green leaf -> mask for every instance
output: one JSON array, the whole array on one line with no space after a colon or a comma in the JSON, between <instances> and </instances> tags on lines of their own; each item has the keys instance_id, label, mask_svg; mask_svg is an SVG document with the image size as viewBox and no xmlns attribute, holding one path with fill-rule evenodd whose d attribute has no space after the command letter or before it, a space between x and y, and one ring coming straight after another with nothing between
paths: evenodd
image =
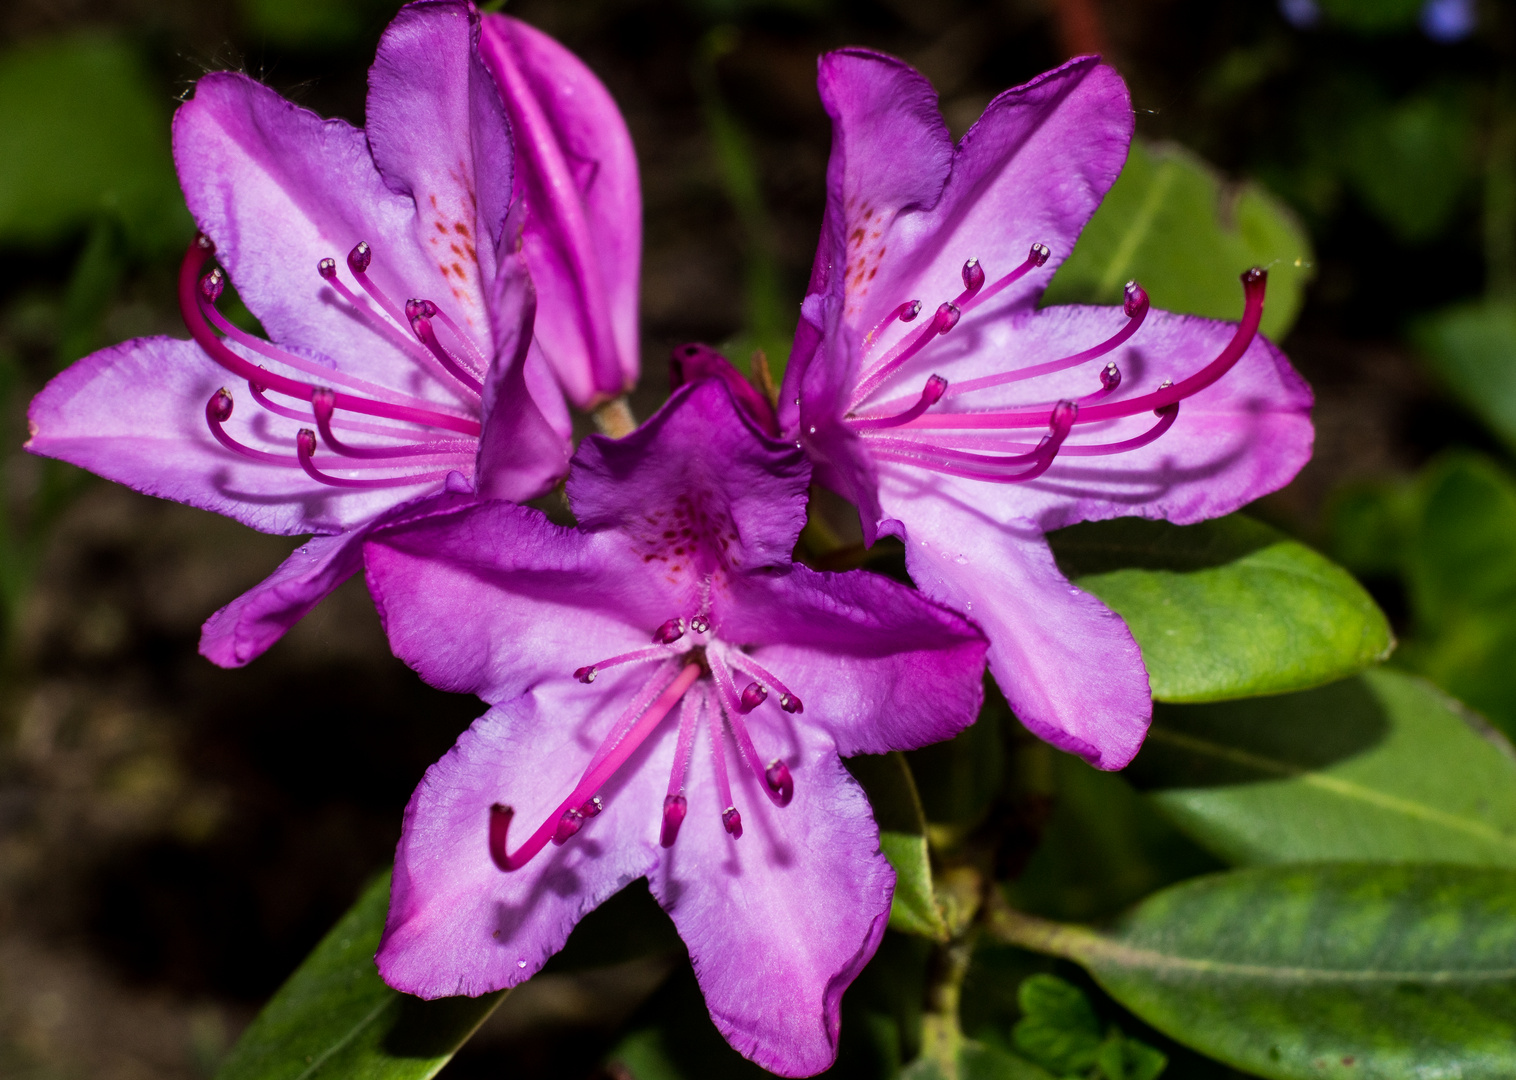
<instances>
[{"instance_id":1,"label":"green leaf","mask_svg":"<svg viewBox=\"0 0 1516 1080\"><path fill-rule=\"evenodd\" d=\"M891 929L940 941L948 940L949 929L934 894L925 819L910 768L902 754L896 752L884 755L856 757L848 761L848 767L867 793L880 829L880 847L898 875L889 921Z\"/></svg>"},{"instance_id":2,"label":"green leaf","mask_svg":"<svg viewBox=\"0 0 1516 1080\"><path fill-rule=\"evenodd\" d=\"M1099 1020L1084 994L1076 987L1055 975L1039 974L1024 979L1018 991L1018 999L1023 1015L1012 1030L1016 1047L1027 1057L1052 1071L1064 1073L1088 1070L1093 1064L1104 1040Z\"/></svg>"},{"instance_id":3,"label":"green leaf","mask_svg":"<svg viewBox=\"0 0 1516 1080\"><path fill-rule=\"evenodd\" d=\"M1155 699L1174 702L1204 702L1300 690L1346 677L1384 658L1394 645L1389 625L1375 603L1351 575L1321 555L1265 525L1237 514L1186 528L1134 518L1082 524L1048 535L1060 567L1080 586L1095 594L1125 619L1141 647Z\"/></svg>"},{"instance_id":4,"label":"green leaf","mask_svg":"<svg viewBox=\"0 0 1516 1080\"><path fill-rule=\"evenodd\" d=\"M1275 339L1285 336L1300 311L1304 287L1313 273L1313 254L1308 235L1283 204L1253 183L1226 187L1211 167L1187 151L1175 146L1145 144L1134 140L1125 168L1049 286L1044 303L1120 303L1124 282L1136 278L1148 291L1156 308L1222 319L1240 319L1244 302L1238 275L1253 266L1263 266L1270 272L1268 298L1261 329Z\"/></svg>"},{"instance_id":5,"label":"green leaf","mask_svg":"<svg viewBox=\"0 0 1516 1080\"><path fill-rule=\"evenodd\" d=\"M1414 324L1411 337L1443 384L1511 447L1516 447L1516 304L1495 299L1447 308Z\"/></svg>"},{"instance_id":6,"label":"green leaf","mask_svg":"<svg viewBox=\"0 0 1516 1080\"><path fill-rule=\"evenodd\" d=\"M0 54L0 243L48 244L104 214L120 221L134 247L154 251L185 237L191 224L178 193L169 146L168 95L155 87L133 50L124 43L98 34L82 34L33 42Z\"/></svg>"},{"instance_id":7,"label":"green leaf","mask_svg":"<svg viewBox=\"0 0 1516 1080\"><path fill-rule=\"evenodd\" d=\"M1516 682L1510 675L1510 657L1516 653L1516 484L1503 468L1481 455L1464 452L1445 455L1426 468L1412 484L1359 489L1338 502L1335 547L1370 573L1397 570L1403 577L1413 618L1397 663L1424 674L1511 734L1516 733ZM1350 534L1367 525L1380 535L1382 558L1365 558L1363 540Z\"/></svg>"},{"instance_id":8,"label":"green leaf","mask_svg":"<svg viewBox=\"0 0 1516 1080\"><path fill-rule=\"evenodd\" d=\"M373 959L382 931L389 900L389 874L373 883L271 999L243 1035L216 1076L218 1080L420 1080L434 1076L504 998L505 990L478 998L452 998L424 1001L392 990L382 982Z\"/></svg>"},{"instance_id":9,"label":"green leaf","mask_svg":"<svg viewBox=\"0 0 1516 1080\"><path fill-rule=\"evenodd\" d=\"M1474 135L1469 104L1456 90L1447 89L1416 95L1391 105L1371 106L1356 117L1342 143L1342 165L1355 190L1369 208L1407 243L1426 243L1443 231L1472 180Z\"/></svg>"},{"instance_id":10,"label":"green leaf","mask_svg":"<svg viewBox=\"0 0 1516 1080\"><path fill-rule=\"evenodd\" d=\"M1307 693L1214 705L1159 707L1145 746L1128 775L1173 822L1201 845L1235 865L1336 860L1435 861L1516 868L1516 757L1504 739L1424 680L1383 668Z\"/></svg>"},{"instance_id":11,"label":"green leaf","mask_svg":"<svg viewBox=\"0 0 1516 1080\"><path fill-rule=\"evenodd\" d=\"M1430 1077L1494 1080L1516 1076L1516 871L1442 865L1320 864L1301 867L1257 867L1193 880L1151 896L1108 934L1002 912L995 926L1008 941L1079 962L1122 1005L1169 1036L1225 1063L1267 1078L1356 1078L1372 1080Z\"/></svg>"}]
</instances>

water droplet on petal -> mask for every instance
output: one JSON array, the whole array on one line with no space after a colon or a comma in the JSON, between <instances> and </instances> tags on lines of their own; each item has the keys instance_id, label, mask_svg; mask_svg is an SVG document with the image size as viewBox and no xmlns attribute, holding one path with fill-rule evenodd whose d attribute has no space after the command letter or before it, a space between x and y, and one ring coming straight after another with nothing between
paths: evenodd
<instances>
[{"instance_id":1,"label":"water droplet on petal","mask_svg":"<svg viewBox=\"0 0 1516 1080\"><path fill-rule=\"evenodd\" d=\"M518 959L517 964L518 968L522 968L523 969L527 967L527 961L524 959Z\"/></svg>"},{"instance_id":2,"label":"water droplet on petal","mask_svg":"<svg viewBox=\"0 0 1516 1080\"><path fill-rule=\"evenodd\" d=\"M956 555L953 560L956 565L966 565L969 560L965 555L960 553L961 554Z\"/></svg>"}]
</instances>

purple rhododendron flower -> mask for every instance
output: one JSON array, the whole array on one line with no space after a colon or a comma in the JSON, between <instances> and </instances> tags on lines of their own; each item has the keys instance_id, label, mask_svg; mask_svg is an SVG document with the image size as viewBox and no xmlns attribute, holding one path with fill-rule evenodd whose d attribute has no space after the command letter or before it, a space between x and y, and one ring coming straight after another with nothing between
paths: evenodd
<instances>
[{"instance_id":1,"label":"purple rhododendron flower","mask_svg":"<svg viewBox=\"0 0 1516 1080\"><path fill-rule=\"evenodd\" d=\"M174 119L174 153L186 200L202 231L180 270L180 304L193 339L142 338L89 355L53 380L31 404L29 450L68 461L145 492L223 513L264 532L314 535L265 581L217 613L205 625L200 651L223 667L243 664L260 654L359 566L364 533L394 508L450 487L499 498L527 499L551 487L567 471L569 416L549 370L529 354L535 298L507 216L512 196L511 134L502 101L478 53L479 18L468 3L426 2L404 7L385 33L370 75L366 131L312 115L240 73L206 75ZM266 341L233 326L215 307L225 282L221 268L200 274L212 251L270 337Z\"/></svg>"},{"instance_id":2,"label":"purple rhododendron flower","mask_svg":"<svg viewBox=\"0 0 1516 1080\"><path fill-rule=\"evenodd\" d=\"M818 88L835 127L821 240L781 400L781 429L813 458L820 479L858 504L867 540L888 532L906 540L909 573L925 592L974 618L990 637L990 665L1020 720L1043 738L1108 770L1126 765L1142 742L1152 710L1146 670L1128 627L1096 598L1070 585L1054 563L1043 532L1085 520L1137 514L1186 524L1226 513L1288 482L1309 458L1311 390L1258 330L1266 278L1260 270L1244 275L1245 310L1240 326L1155 311L1139 284L1128 284L1125 307L1035 307L1043 288L1122 168L1134 123L1127 92L1117 73L1094 58L1079 58L997 98L955 146L926 78L893 57L846 49L822 57Z\"/></svg>"},{"instance_id":3,"label":"purple rhododendron flower","mask_svg":"<svg viewBox=\"0 0 1516 1080\"><path fill-rule=\"evenodd\" d=\"M905 586L865 572L821 574L789 561L804 520L809 468L801 452L750 427L720 379L702 379L677 390L662 411L623 440L588 437L578 451L567 488L580 527L558 527L534 510L499 501L436 509L375 531L365 553L370 586L396 653L440 688L477 693L493 706L427 774L407 808L378 966L389 985L425 997L482 993L526 981L563 944L579 917L644 875L685 940L715 1023L738 1051L786 1076L816 1073L835 1059L841 994L875 951L886 925L894 881L865 797L838 756L915 747L952 736L973 721L981 702L984 641L970 623Z\"/></svg>"},{"instance_id":4,"label":"purple rhododendron flower","mask_svg":"<svg viewBox=\"0 0 1516 1080\"><path fill-rule=\"evenodd\" d=\"M609 93L579 59L547 35L503 14L484 15L480 52L496 80L508 110L516 153L515 191L523 206L522 236L524 256L541 300L535 330L537 342L573 404L587 409L630 388L639 373L638 305L641 244L641 199L636 159L627 127Z\"/></svg>"}]
</instances>

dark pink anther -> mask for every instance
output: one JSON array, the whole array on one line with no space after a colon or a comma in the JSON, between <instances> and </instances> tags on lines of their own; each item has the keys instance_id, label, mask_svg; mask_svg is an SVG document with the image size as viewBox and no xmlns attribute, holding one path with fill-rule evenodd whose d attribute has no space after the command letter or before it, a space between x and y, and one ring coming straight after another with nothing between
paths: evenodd
<instances>
[{"instance_id":1,"label":"dark pink anther","mask_svg":"<svg viewBox=\"0 0 1516 1080\"><path fill-rule=\"evenodd\" d=\"M314 455L317 445L317 438L314 430L307 428L301 428L297 434L297 452L302 461L307 461Z\"/></svg>"},{"instance_id":2,"label":"dark pink anther","mask_svg":"<svg viewBox=\"0 0 1516 1080\"><path fill-rule=\"evenodd\" d=\"M218 268L214 268L200 279L199 286L201 293L207 301L213 304L220 298L224 289L225 277L222 271Z\"/></svg>"},{"instance_id":3,"label":"dark pink anther","mask_svg":"<svg viewBox=\"0 0 1516 1080\"><path fill-rule=\"evenodd\" d=\"M933 333L940 335L945 334L956 326L961 316L961 310L957 305L946 302L938 307L931 329Z\"/></svg>"},{"instance_id":4,"label":"dark pink anther","mask_svg":"<svg viewBox=\"0 0 1516 1080\"><path fill-rule=\"evenodd\" d=\"M1044 244L1040 243L1036 243L1031 246L1029 257L1036 267L1040 267L1044 265L1050 257L1051 253L1050 248Z\"/></svg>"},{"instance_id":5,"label":"dark pink anther","mask_svg":"<svg viewBox=\"0 0 1516 1080\"><path fill-rule=\"evenodd\" d=\"M803 703L799 697L789 693L785 693L780 698L779 704L782 710L788 713L799 714L804 712L804 708Z\"/></svg>"},{"instance_id":6,"label":"dark pink anther","mask_svg":"<svg viewBox=\"0 0 1516 1080\"><path fill-rule=\"evenodd\" d=\"M204 251L211 253L215 253L215 246L208 236L202 233L197 233L193 242L195 246Z\"/></svg>"},{"instance_id":7,"label":"dark pink anther","mask_svg":"<svg viewBox=\"0 0 1516 1080\"><path fill-rule=\"evenodd\" d=\"M685 621L681 618L671 618L655 630L652 639L655 644L670 644L680 639L685 634Z\"/></svg>"},{"instance_id":8,"label":"dark pink anther","mask_svg":"<svg viewBox=\"0 0 1516 1080\"><path fill-rule=\"evenodd\" d=\"M764 702L768 695L768 690L757 682L750 682L741 693L738 712L745 715L752 711Z\"/></svg>"},{"instance_id":9,"label":"dark pink anther","mask_svg":"<svg viewBox=\"0 0 1516 1080\"><path fill-rule=\"evenodd\" d=\"M371 263L373 255L371 246L365 241L361 241L351 250L347 257L347 262L350 269L354 274L361 274L365 272Z\"/></svg>"},{"instance_id":10,"label":"dark pink anther","mask_svg":"<svg viewBox=\"0 0 1516 1080\"><path fill-rule=\"evenodd\" d=\"M1050 432L1054 437L1061 440L1072 427L1078 414L1079 406L1072 401L1066 399L1060 401L1053 407L1049 424Z\"/></svg>"},{"instance_id":11,"label":"dark pink anther","mask_svg":"<svg viewBox=\"0 0 1516 1080\"><path fill-rule=\"evenodd\" d=\"M334 258L329 257L321 259L318 263L318 273L324 280L335 280L337 273L337 265Z\"/></svg>"},{"instance_id":12,"label":"dark pink anther","mask_svg":"<svg viewBox=\"0 0 1516 1080\"><path fill-rule=\"evenodd\" d=\"M582 827L584 823L584 816L578 808L570 808L564 812L560 818L551 841L556 845L561 845L574 836Z\"/></svg>"},{"instance_id":13,"label":"dark pink anther","mask_svg":"<svg viewBox=\"0 0 1516 1080\"><path fill-rule=\"evenodd\" d=\"M710 623L708 617L702 614L694 616L689 623L691 631L697 633L706 633L710 627Z\"/></svg>"},{"instance_id":14,"label":"dark pink anther","mask_svg":"<svg viewBox=\"0 0 1516 1080\"><path fill-rule=\"evenodd\" d=\"M577 668L574 673L574 678L581 683L588 684L594 681L598 673L596 667L594 665Z\"/></svg>"},{"instance_id":15,"label":"dark pink anther","mask_svg":"<svg viewBox=\"0 0 1516 1080\"><path fill-rule=\"evenodd\" d=\"M787 806L793 798L794 790L793 778L785 762L776 758L769 765L764 774L764 779L773 800L780 807Z\"/></svg>"},{"instance_id":16,"label":"dark pink anther","mask_svg":"<svg viewBox=\"0 0 1516 1080\"><path fill-rule=\"evenodd\" d=\"M1126 283L1124 291L1123 311L1130 318L1135 318L1139 312L1145 312L1150 304L1150 299L1147 293L1137 281L1133 280Z\"/></svg>"},{"instance_id":17,"label":"dark pink anther","mask_svg":"<svg viewBox=\"0 0 1516 1080\"><path fill-rule=\"evenodd\" d=\"M962 278L966 292L970 295L978 292L984 285L986 278L985 273L977 258L972 258L966 261L962 269Z\"/></svg>"},{"instance_id":18,"label":"dark pink anther","mask_svg":"<svg viewBox=\"0 0 1516 1080\"><path fill-rule=\"evenodd\" d=\"M914 321L919 315L922 308L922 304L920 300L911 300L901 305L897 312L898 319L902 322L908 323Z\"/></svg>"},{"instance_id":19,"label":"dark pink anther","mask_svg":"<svg viewBox=\"0 0 1516 1080\"><path fill-rule=\"evenodd\" d=\"M735 839L741 838L743 831L741 816L737 809L733 806L729 806L722 814L722 821L724 829Z\"/></svg>"},{"instance_id":20,"label":"dark pink anther","mask_svg":"<svg viewBox=\"0 0 1516 1080\"><path fill-rule=\"evenodd\" d=\"M603 803L599 796L594 796L579 807L579 812L586 820L598 816L604 809Z\"/></svg>"},{"instance_id":21,"label":"dark pink anther","mask_svg":"<svg viewBox=\"0 0 1516 1080\"><path fill-rule=\"evenodd\" d=\"M667 849L673 845L687 813L687 800L682 794L666 796L664 801L660 845Z\"/></svg>"},{"instance_id":22,"label":"dark pink anther","mask_svg":"<svg viewBox=\"0 0 1516 1080\"><path fill-rule=\"evenodd\" d=\"M1118 388L1122 380L1121 372L1115 363L1111 361L1102 370L1100 376L1101 384L1105 391L1113 391Z\"/></svg>"},{"instance_id":23,"label":"dark pink anther","mask_svg":"<svg viewBox=\"0 0 1516 1080\"><path fill-rule=\"evenodd\" d=\"M438 310L435 304L429 300L419 299L411 299L406 301L404 309L407 319L413 321L419 318L433 319L437 316Z\"/></svg>"},{"instance_id":24,"label":"dark pink anther","mask_svg":"<svg viewBox=\"0 0 1516 1080\"><path fill-rule=\"evenodd\" d=\"M218 423L223 423L231 417L233 411L234 403L232 396L225 387L219 389L207 402L206 407L207 418Z\"/></svg>"}]
</instances>

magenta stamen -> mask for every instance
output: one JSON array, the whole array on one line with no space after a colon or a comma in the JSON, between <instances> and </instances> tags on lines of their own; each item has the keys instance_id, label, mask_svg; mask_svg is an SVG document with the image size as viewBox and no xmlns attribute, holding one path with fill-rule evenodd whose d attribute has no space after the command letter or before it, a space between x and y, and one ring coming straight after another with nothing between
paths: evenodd
<instances>
[{"instance_id":1,"label":"magenta stamen","mask_svg":"<svg viewBox=\"0 0 1516 1080\"><path fill-rule=\"evenodd\" d=\"M1076 456L1097 456L1115 454L1137 449L1154 442L1169 430L1177 419L1180 403L1175 402L1155 410L1155 414L1160 418L1157 424L1141 435L1120 442L1101 444L1065 444L1059 452L1065 457Z\"/></svg>"},{"instance_id":2,"label":"magenta stamen","mask_svg":"<svg viewBox=\"0 0 1516 1080\"><path fill-rule=\"evenodd\" d=\"M417 359L430 371L434 362L430 354L412 337L383 313L375 311L368 300L357 295L337 277L335 260L328 258L318 263L318 272L359 317L374 331L387 339L402 351Z\"/></svg>"},{"instance_id":3,"label":"magenta stamen","mask_svg":"<svg viewBox=\"0 0 1516 1080\"><path fill-rule=\"evenodd\" d=\"M225 388L221 388L206 402L205 413L208 425L213 435L222 446L240 455L256 461L283 466L294 466L288 456L261 451L245 445L234 438L223 429L222 424L231 416L233 409L233 397Z\"/></svg>"},{"instance_id":4,"label":"magenta stamen","mask_svg":"<svg viewBox=\"0 0 1516 1080\"><path fill-rule=\"evenodd\" d=\"M668 620L657 628L654 633L652 639L656 644L670 644L678 640L684 635L686 625L684 619L675 617Z\"/></svg>"},{"instance_id":5,"label":"magenta stamen","mask_svg":"<svg viewBox=\"0 0 1516 1080\"><path fill-rule=\"evenodd\" d=\"M660 836L660 845L666 849L674 844L681 826L687 814L687 799L681 794L674 794L665 796Z\"/></svg>"},{"instance_id":6,"label":"magenta stamen","mask_svg":"<svg viewBox=\"0 0 1516 1080\"><path fill-rule=\"evenodd\" d=\"M780 706L784 711L792 713L803 713L803 705L800 698L791 691L769 671L754 661L750 655L737 649L723 648L720 657L735 670L739 670L761 681L781 694Z\"/></svg>"},{"instance_id":7,"label":"magenta stamen","mask_svg":"<svg viewBox=\"0 0 1516 1080\"><path fill-rule=\"evenodd\" d=\"M1077 419L1079 407L1071 401L1061 401L1051 409L1050 434L1045 436L1034 450L1027 454L1000 456L979 455L928 444L913 444L904 440L891 440L875 454L887 460L916 465L963 478L1005 483L1024 482L1040 477L1052 464ZM1017 467L1031 462L1024 471L1009 473L1004 470L1009 467Z\"/></svg>"},{"instance_id":8,"label":"magenta stamen","mask_svg":"<svg viewBox=\"0 0 1516 1080\"><path fill-rule=\"evenodd\" d=\"M876 430L899 426L905 424L919 416L928 408L942 398L948 387L948 381L935 374L928 378L918 401L906 410L892 415L849 420L850 426L857 430Z\"/></svg>"},{"instance_id":9,"label":"magenta stamen","mask_svg":"<svg viewBox=\"0 0 1516 1080\"><path fill-rule=\"evenodd\" d=\"M750 712L767 698L768 690L757 683L750 684L739 697L732 674L727 665L725 649L718 653L706 652L711 672L721 698L724 699L729 724L738 747L740 756L769 794L770 799L778 804L776 792L768 785L764 768L742 716Z\"/></svg>"},{"instance_id":10,"label":"magenta stamen","mask_svg":"<svg viewBox=\"0 0 1516 1080\"><path fill-rule=\"evenodd\" d=\"M324 383L340 384L352 389L398 405L408 405L430 411L431 404L423 399L397 393L385 387L355 377L287 352L237 327L220 313L204 290L206 278L202 278L202 290L199 311L226 337L263 356L314 377ZM409 348L419 348L415 343L400 339ZM219 275L221 271L215 270L213 274Z\"/></svg>"},{"instance_id":11,"label":"magenta stamen","mask_svg":"<svg viewBox=\"0 0 1516 1080\"><path fill-rule=\"evenodd\" d=\"M862 403L897 370L917 354L936 337L947 333L960 321L962 310L954 304L945 302L939 306L931 322L912 335L898 343L886 353L874 370L863 379L853 395L853 405Z\"/></svg>"},{"instance_id":12,"label":"magenta stamen","mask_svg":"<svg viewBox=\"0 0 1516 1080\"><path fill-rule=\"evenodd\" d=\"M615 656L575 670L574 678L582 683L592 683L602 670L630 663L643 662L669 658L669 651L660 647L648 647Z\"/></svg>"},{"instance_id":13,"label":"magenta stamen","mask_svg":"<svg viewBox=\"0 0 1516 1080\"><path fill-rule=\"evenodd\" d=\"M1150 308L1147 294L1134 282L1129 282L1127 288L1127 302L1123 305L1129 321L1116 333L1101 343L1076 354L1015 370L963 381L955 384L948 396L955 396L987 388L1030 379L1079 365L1104 355L1121 346L1135 334L1142 324Z\"/></svg>"},{"instance_id":14,"label":"magenta stamen","mask_svg":"<svg viewBox=\"0 0 1516 1080\"><path fill-rule=\"evenodd\" d=\"M566 813L571 809L579 810L629 758L694 683L701 673L700 665L691 663L686 665L640 718L630 732L600 761L591 765L569 796L514 854L507 849L507 833L513 809L497 804L492 807L489 835L489 852L497 867L506 872L517 870L536 856L557 832Z\"/></svg>"},{"instance_id":15,"label":"magenta stamen","mask_svg":"<svg viewBox=\"0 0 1516 1080\"><path fill-rule=\"evenodd\" d=\"M738 712L744 715L751 712L765 701L768 695L767 689L757 682L751 682L742 691L738 704Z\"/></svg>"},{"instance_id":16,"label":"magenta stamen","mask_svg":"<svg viewBox=\"0 0 1516 1080\"><path fill-rule=\"evenodd\" d=\"M333 451L344 456L365 459L386 459L473 451L473 446L464 443L435 441L387 447L354 447L339 441L333 433L331 423L335 408L334 403L335 395L330 389L318 388L312 396L312 409L322 439Z\"/></svg>"},{"instance_id":17,"label":"magenta stamen","mask_svg":"<svg viewBox=\"0 0 1516 1080\"><path fill-rule=\"evenodd\" d=\"M894 309L877 324L864 339L864 345L865 349L869 348L886 328L897 319L903 323L910 323L919 315L922 305L920 300L909 300Z\"/></svg>"},{"instance_id":18,"label":"magenta stamen","mask_svg":"<svg viewBox=\"0 0 1516 1080\"><path fill-rule=\"evenodd\" d=\"M985 272L977 258L971 258L965 262L961 272L964 287L964 291L955 302L960 307L969 300L983 288L986 278Z\"/></svg>"},{"instance_id":19,"label":"magenta stamen","mask_svg":"<svg viewBox=\"0 0 1516 1080\"><path fill-rule=\"evenodd\" d=\"M417 337L449 374L477 394L482 394L483 384L479 379L466 370L452 354L437 339L429 318L419 315L411 321L412 328Z\"/></svg>"},{"instance_id":20,"label":"magenta stamen","mask_svg":"<svg viewBox=\"0 0 1516 1080\"><path fill-rule=\"evenodd\" d=\"M1032 270L1043 266L1051 255L1050 249L1045 244L1037 243L1031 246L1027 259L1009 273L975 294L964 306L967 311L984 303L1019 280Z\"/></svg>"},{"instance_id":21,"label":"magenta stamen","mask_svg":"<svg viewBox=\"0 0 1516 1080\"><path fill-rule=\"evenodd\" d=\"M1258 267L1242 275L1245 292L1244 315L1231 340L1213 360L1198 371L1179 382L1147 394L1121 401L1094 405L1080 412L1078 423L1091 423L1127 417L1158 409L1191 396L1207 388L1226 374L1248 349L1257 333L1263 310L1267 273ZM934 413L920 417L909 425L914 429L1036 428L1050 423L1051 413L1046 409L961 414Z\"/></svg>"},{"instance_id":22,"label":"magenta stamen","mask_svg":"<svg viewBox=\"0 0 1516 1080\"><path fill-rule=\"evenodd\" d=\"M618 747L639 718L674 677L682 662L679 657L670 657L660 665L640 688L632 700L618 717L610 732L592 757L588 768L594 768L610 753Z\"/></svg>"},{"instance_id":23,"label":"magenta stamen","mask_svg":"<svg viewBox=\"0 0 1516 1080\"><path fill-rule=\"evenodd\" d=\"M794 780L784 760L775 758L769 765L764 774L765 784L772 800L781 808L788 805L792 800L794 792Z\"/></svg>"},{"instance_id":24,"label":"magenta stamen","mask_svg":"<svg viewBox=\"0 0 1516 1080\"><path fill-rule=\"evenodd\" d=\"M682 791L702 710L709 707L708 695L701 688L697 688L686 696L681 707L681 716L673 764L663 810L660 844L666 848L672 846L687 812L687 804Z\"/></svg>"},{"instance_id":25,"label":"magenta stamen","mask_svg":"<svg viewBox=\"0 0 1516 1080\"><path fill-rule=\"evenodd\" d=\"M735 838L741 838L741 819L734 806L724 751L723 708L706 708L713 759L713 764L720 803L725 808L722 813L723 826Z\"/></svg>"},{"instance_id":26,"label":"magenta stamen","mask_svg":"<svg viewBox=\"0 0 1516 1080\"><path fill-rule=\"evenodd\" d=\"M181 315L192 336L214 361L241 378L294 398L309 401L316 390L313 386L259 367L234 352L218 337L202 311L198 274L213 248L207 239L204 244L197 241L189 246L180 270L179 293ZM374 401L337 391L336 406L345 410L452 430L476 438L481 432L479 421L382 401Z\"/></svg>"},{"instance_id":27,"label":"magenta stamen","mask_svg":"<svg viewBox=\"0 0 1516 1080\"><path fill-rule=\"evenodd\" d=\"M710 628L710 622L708 617L703 614L698 614L691 619L689 625L691 632L705 634Z\"/></svg>"},{"instance_id":28,"label":"magenta stamen","mask_svg":"<svg viewBox=\"0 0 1516 1080\"><path fill-rule=\"evenodd\" d=\"M577 833L587 820L598 815L604 808L599 796L595 796L580 807L567 809L560 819L552 839L553 844L560 846Z\"/></svg>"},{"instance_id":29,"label":"magenta stamen","mask_svg":"<svg viewBox=\"0 0 1516 1080\"><path fill-rule=\"evenodd\" d=\"M422 473L393 477L365 479L338 477L319 470L313 463L312 459L317 445L316 434L312 429L302 428L297 434L297 457L300 465L308 475L319 482L335 487L362 489L373 489L408 486L416 484L440 481L446 477L447 471Z\"/></svg>"},{"instance_id":30,"label":"magenta stamen","mask_svg":"<svg viewBox=\"0 0 1516 1080\"><path fill-rule=\"evenodd\" d=\"M473 341L443 309L437 307L436 315L463 346L469 356L474 362L476 371L481 375L488 370L489 364Z\"/></svg>"}]
</instances>

